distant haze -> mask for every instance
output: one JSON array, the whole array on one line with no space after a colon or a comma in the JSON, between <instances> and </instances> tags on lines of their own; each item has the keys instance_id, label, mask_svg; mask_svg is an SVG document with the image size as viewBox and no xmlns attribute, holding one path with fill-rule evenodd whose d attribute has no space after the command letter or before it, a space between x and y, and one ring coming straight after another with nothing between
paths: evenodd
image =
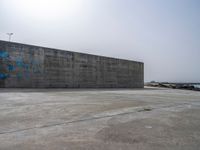
<instances>
[{"instance_id":1,"label":"distant haze","mask_svg":"<svg viewBox=\"0 0 200 150\"><path fill-rule=\"evenodd\" d=\"M153 80L158 81L181 82L200 82L200 0L0 0L0 40L8 40L6 33L13 32L12 41L17 42L56 48L61 49L88 53L100 55L140 61L144 62L145 66L145 81L149 81Z\"/></svg>"}]
</instances>

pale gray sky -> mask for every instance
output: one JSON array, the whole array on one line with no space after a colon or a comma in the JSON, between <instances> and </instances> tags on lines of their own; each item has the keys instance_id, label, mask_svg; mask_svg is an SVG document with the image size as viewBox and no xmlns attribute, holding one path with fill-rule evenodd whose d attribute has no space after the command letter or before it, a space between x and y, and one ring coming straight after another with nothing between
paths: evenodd
<instances>
[{"instance_id":1,"label":"pale gray sky","mask_svg":"<svg viewBox=\"0 0 200 150\"><path fill-rule=\"evenodd\" d=\"M61 49L114 57L142 61L145 63L145 81L149 81L154 80L159 81L182 82L200 82L200 71L199 67L200 63L200 0L0 0L0 40L8 40L6 32L13 32L14 34L12 41Z\"/></svg>"}]
</instances>

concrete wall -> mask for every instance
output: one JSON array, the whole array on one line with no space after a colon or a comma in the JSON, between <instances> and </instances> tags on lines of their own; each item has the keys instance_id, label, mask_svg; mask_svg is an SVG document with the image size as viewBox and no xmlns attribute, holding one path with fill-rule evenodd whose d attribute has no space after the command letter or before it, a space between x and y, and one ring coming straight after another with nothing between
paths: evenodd
<instances>
[{"instance_id":1,"label":"concrete wall","mask_svg":"<svg viewBox=\"0 0 200 150\"><path fill-rule=\"evenodd\" d=\"M0 87L20 87L39 88L50 87L61 88L65 87L74 88L100 88L98 87L107 88L142 88L144 85L144 72L143 63L139 62L125 60L112 58L93 55L73 52L41 47L8 42L0 41Z\"/></svg>"}]
</instances>

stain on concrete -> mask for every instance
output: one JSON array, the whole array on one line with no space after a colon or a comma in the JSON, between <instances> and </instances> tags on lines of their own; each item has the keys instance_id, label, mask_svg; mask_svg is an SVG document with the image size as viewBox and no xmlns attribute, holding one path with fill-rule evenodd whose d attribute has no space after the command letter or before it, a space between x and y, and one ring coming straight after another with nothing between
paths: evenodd
<instances>
[{"instance_id":1,"label":"stain on concrete","mask_svg":"<svg viewBox=\"0 0 200 150\"><path fill-rule=\"evenodd\" d=\"M143 108L139 110L138 111L138 112L142 112L151 111L153 110L153 108L147 107L148 108Z\"/></svg>"}]
</instances>

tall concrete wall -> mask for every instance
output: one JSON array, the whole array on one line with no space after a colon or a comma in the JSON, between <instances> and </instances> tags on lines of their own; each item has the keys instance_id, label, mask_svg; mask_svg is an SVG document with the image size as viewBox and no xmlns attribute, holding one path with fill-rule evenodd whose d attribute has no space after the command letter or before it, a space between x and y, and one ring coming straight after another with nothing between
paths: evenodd
<instances>
[{"instance_id":1,"label":"tall concrete wall","mask_svg":"<svg viewBox=\"0 0 200 150\"><path fill-rule=\"evenodd\" d=\"M65 87L74 88L100 88L98 87L107 88L142 88L144 85L144 74L143 63L139 62L125 60L112 58L93 55L59 50L54 49L35 46L27 45L16 43L0 41L0 87L18 87L39 88L50 87L61 88Z\"/></svg>"}]
</instances>

